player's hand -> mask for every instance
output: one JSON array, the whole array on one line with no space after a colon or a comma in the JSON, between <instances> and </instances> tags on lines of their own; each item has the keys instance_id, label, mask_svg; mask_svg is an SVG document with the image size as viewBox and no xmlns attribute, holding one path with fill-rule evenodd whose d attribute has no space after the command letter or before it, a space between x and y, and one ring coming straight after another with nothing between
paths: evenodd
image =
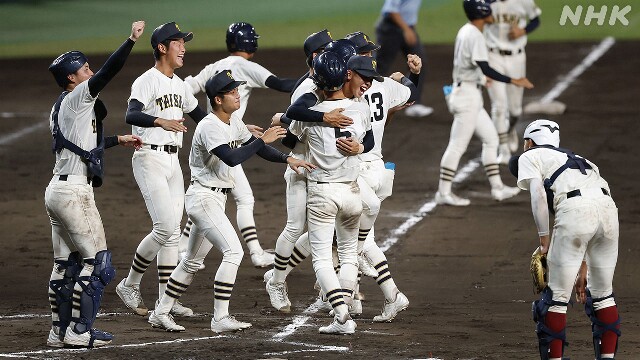
<instances>
[{"instance_id":1,"label":"player's hand","mask_svg":"<svg viewBox=\"0 0 640 360\"><path fill-rule=\"evenodd\" d=\"M535 86L525 77L521 78L515 79L512 78L512 79L511 83L517 86L526 88L527 89L531 89Z\"/></svg>"},{"instance_id":2,"label":"player's hand","mask_svg":"<svg viewBox=\"0 0 640 360\"><path fill-rule=\"evenodd\" d=\"M257 138L259 138L263 136L263 133L264 129L259 126L255 125L247 124L246 126L250 133Z\"/></svg>"},{"instance_id":3,"label":"player's hand","mask_svg":"<svg viewBox=\"0 0 640 360\"><path fill-rule=\"evenodd\" d=\"M163 129L167 131L178 132L186 132L187 130L186 126L182 125L185 120L184 118L176 120L170 120L159 118L158 118L154 121L154 125L162 127Z\"/></svg>"},{"instance_id":4,"label":"player's hand","mask_svg":"<svg viewBox=\"0 0 640 360\"><path fill-rule=\"evenodd\" d=\"M285 125L281 122L281 118L284 113L275 113L272 118L270 126L281 126Z\"/></svg>"},{"instance_id":5,"label":"player's hand","mask_svg":"<svg viewBox=\"0 0 640 360\"><path fill-rule=\"evenodd\" d=\"M303 167L304 168L309 172L313 171L312 170L317 168L317 166L313 164L303 160L297 159L291 156L287 157L287 162L290 168L296 172L298 174L302 174L302 173L299 168L299 167Z\"/></svg>"},{"instance_id":6,"label":"player's hand","mask_svg":"<svg viewBox=\"0 0 640 360\"><path fill-rule=\"evenodd\" d=\"M421 70L422 64L421 58L418 56L414 54L408 54L407 57L407 64L409 68L410 71L414 74L419 74Z\"/></svg>"},{"instance_id":7,"label":"player's hand","mask_svg":"<svg viewBox=\"0 0 640 360\"><path fill-rule=\"evenodd\" d=\"M407 29L403 31L403 36L405 41L408 46L413 47L417 42L417 36L414 30L410 28L407 28Z\"/></svg>"},{"instance_id":8,"label":"player's hand","mask_svg":"<svg viewBox=\"0 0 640 360\"><path fill-rule=\"evenodd\" d=\"M132 29L130 39L135 42L142 34L144 30L145 26L145 21L137 21L132 24Z\"/></svg>"},{"instance_id":9,"label":"player's hand","mask_svg":"<svg viewBox=\"0 0 640 360\"><path fill-rule=\"evenodd\" d=\"M327 124L332 127L340 128L344 128L349 125L353 124L353 120L350 118L342 114L342 111L344 111L344 108L338 108L323 114L323 121Z\"/></svg>"},{"instance_id":10,"label":"player's hand","mask_svg":"<svg viewBox=\"0 0 640 360\"><path fill-rule=\"evenodd\" d=\"M352 137L344 137L336 139L336 145L339 151L348 156L354 156L359 154L363 152L364 146Z\"/></svg>"},{"instance_id":11,"label":"player's hand","mask_svg":"<svg viewBox=\"0 0 640 360\"><path fill-rule=\"evenodd\" d=\"M586 297L587 275L587 268L586 263L587 262L583 261L575 281L574 285L576 300L579 303L584 304L586 301Z\"/></svg>"},{"instance_id":12,"label":"player's hand","mask_svg":"<svg viewBox=\"0 0 640 360\"><path fill-rule=\"evenodd\" d=\"M119 145L121 145L127 147L132 147L138 150L142 147L143 143L142 139L139 136L135 135L119 135L118 137L117 135Z\"/></svg>"},{"instance_id":13,"label":"player's hand","mask_svg":"<svg viewBox=\"0 0 640 360\"><path fill-rule=\"evenodd\" d=\"M286 135L287 130L279 126L274 126L276 127L271 127L266 130L259 138L260 138L267 144L271 143L277 140L285 137Z\"/></svg>"},{"instance_id":14,"label":"player's hand","mask_svg":"<svg viewBox=\"0 0 640 360\"><path fill-rule=\"evenodd\" d=\"M521 28L515 25L513 26L512 26L508 34L508 37L510 40L514 40L523 36L527 33L526 32L523 28Z\"/></svg>"},{"instance_id":15,"label":"player's hand","mask_svg":"<svg viewBox=\"0 0 640 360\"><path fill-rule=\"evenodd\" d=\"M405 75L400 72L395 72L390 75L388 77L397 82L400 82L402 78Z\"/></svg>"},{"instance_id":16,"label":"player's hand","mask_svg":"<svg viewBox=\"0 0 640 360\"><path fill-rule=\"evenodd\" d=\"M539 236L540 248L541 253L543 254L547 254L549 249L550 239L549 235L542 235L544 236Z\"/></svg>"}]
</instances>

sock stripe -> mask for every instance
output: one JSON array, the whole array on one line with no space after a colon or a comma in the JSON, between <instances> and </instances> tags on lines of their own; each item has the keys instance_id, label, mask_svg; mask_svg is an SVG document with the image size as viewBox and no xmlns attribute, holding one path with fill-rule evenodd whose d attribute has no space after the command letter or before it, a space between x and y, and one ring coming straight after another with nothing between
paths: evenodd
<instances>
[{"instance_id":1,"label":"sock stripe","mask_svg":"<svg viewBox=\"0 0 640 360\"><path fill-rule=\"evenodd\" d=\"M378 270L384 266L384 265L388 265L387 261L385 260L382 261L376 265L374 265L375 269Z\"/></svg>"},{"instance_id":2,"label":"sock stripe","mask_svg":"<svg viewBox=\"0 0 640 360\"><path fill-rule=\"evenodd\" d=\"M215 280L214 281L214 287L217 286L227 287L231 287L231 288L235 285L232 283L227 283Z\"/></svg>"},{"instance_id":3,"label":"sock stripe","mask_svg":"<svg viewBox=\"0 0 640 360\"><path fill-rule=\"evenodd\" d=\"M134 256L134 259L139 261L141 265L145 265L148 266L152 261L153 260L148 260L144 258L136 252Z\"/></svg>"},{"instance_id":4,"label":"sock stripe","mask_svg":"<svg viewBox=\"0 0 640 360\"><path fill-rule=\"evenodd\" d=\"M325 294L326 297L329 298L333 295L341 291L341 289L335 289L330 291Z\"/></svg>"},{"instance_id":5,"label":"sock stripe","mask_svg":"<svg viewBox=\"0 0 640 360\"><path fill-rule=\"evenodd\" d=\"M177 281L173 278L170 278L169 281L169 283L177 287L183 288L186 289L189 285L181 283Z\"/></svg>"},{"instance_id":6,"label":"sock stripe","mask_svg":"<svg viewBox=\"0 0 640 360\"><path fill-rule=\"evenodd\" d=\"M390 274L387 274L387 276L383 278L378 277L377 283L380 285L381 285L386 281L392 278Z\"/></svg>"}]
</instances>

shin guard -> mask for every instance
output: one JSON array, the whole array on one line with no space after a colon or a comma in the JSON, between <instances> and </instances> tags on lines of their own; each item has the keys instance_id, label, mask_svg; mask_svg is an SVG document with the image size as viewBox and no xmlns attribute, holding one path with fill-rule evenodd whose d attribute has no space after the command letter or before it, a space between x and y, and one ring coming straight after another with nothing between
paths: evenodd
<instances>
[{"instance_id":1,"label":"shin guard","mask_svg":"<svg viewBox=\"0 0 640 360\"><path fill-rule=\"evenodd\" d=\"M59 320L53 322L53 325L59 327L61 340L64 338L64 334L71 321L72 315L72 301L73 289L77 280L77 276L81 272L83 265L79 252L73 252L69 255L68 260L54 260L60 270L64 270L64 275L63 279L55 280L50 281L49 286L55 294L55 305L57 308Z\"/></svg>"},{"instance_id":2,"label":"shin guard","mask_svg":"<svg viewBox=\"0 0 640 360\"><path fill-rule=\"evenodd\" d=\"M601 360L602 351L601 346L602 339L604 334L609 331L613 332L618 338L621 336L621 332L619 328L620 322L620 317L612 323L605 323L599 319L596 314L595 304L610 298L614 299L614 294L600 298L593 298L587 288L587 299L585 305L585 313L590 318L592 325L594 351L596 360ZM614 355L618 348L618 343L616 340L616 346L614 352Z\"/></svg>"},{"instance_id":3,"label":"shin guard","mask_svg":"<svg viewBox=\"0 0 640 360\"><path fill-rule=\"evenodd\" d=\"M548 311L551 306L567 306L567 303L552 300L553 296L552 291L548 286L542 292L541 300L537 300L532 303L532 311L533 319L537 324L536 331L539 341L539 350L541 360L549 360L549 355L550 345L553 340L562 340L563 352L564 354L564 349L568 344L566 340L565 328L558 332L555 332L545 325L545 321Z\"/></svg>"}]
</instances>

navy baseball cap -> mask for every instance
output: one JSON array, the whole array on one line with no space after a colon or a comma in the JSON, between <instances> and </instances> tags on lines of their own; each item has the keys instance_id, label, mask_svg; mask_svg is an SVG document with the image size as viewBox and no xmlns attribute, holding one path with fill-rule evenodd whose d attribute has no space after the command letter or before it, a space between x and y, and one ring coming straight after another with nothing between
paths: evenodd
<instances>
[{"instance_id":1,"label":"navy baseball cap","mask_svg":"<svg viewBox=\"0 0 640 360\"><path fill-rule=\"evenodd\" d=\"M367 35L360 31L348 34L345 38L353 42L356 46L356 53L363 53L373 51L380 49L380 45L376 44L369 39Z\"/></svg>"},{"instance_id":2,"label":"navy baseball cap","mask_svg":"<svg viewBox=\"0 0 640 360\"><path fill-rule=\"evenodd\" d=\"M193 39L193 32L181 32L179 26L174 22L170 22L159 26L153 31L151 38L151 44L153 49L156 49L158 45L166 40L171 39L184 39L185 43Z\"/></svg>"},{"instance_id":3,"label":"navy baseball cap","mask_svg":"<svg viewBox=\"0 0 640 360\"><path fill-rule=\"evenodd\" d=\"M226 93L242 85L246 84L246 81L236 81L232 75L231 70L224 70L217 74L208 80L205 85L205 90L207 95L209 99L213 99L217 95L222 93Z\"/></svg>"},{"instance_id":4,"label":"navy baseball cap","mask_svg":"<svg viewBox=\"0 0 640 360\"><path fill-rule=\"evenodd\" d=\"M327 44L333 40L330 33L326 28L324 30L314 33L308 36L304 43L304 51L306 56L308 57L312 55L312 53L316 52L321 49L325 47Z\"/></svg>"},{"instance_id":5,"label":"navy baseball cap","mask_svg":"<svg viewBox=\"0 0 640 360\"><path fill-rule=\"evenodd\" d=\"M367 56L355 55L350 58L347 63L347 67L348 69L356 72L362 76L367 78L371 78L378 81L383 81L383 77L377 72L377 63L375 59Z\"/></svg>"}]
</instances>

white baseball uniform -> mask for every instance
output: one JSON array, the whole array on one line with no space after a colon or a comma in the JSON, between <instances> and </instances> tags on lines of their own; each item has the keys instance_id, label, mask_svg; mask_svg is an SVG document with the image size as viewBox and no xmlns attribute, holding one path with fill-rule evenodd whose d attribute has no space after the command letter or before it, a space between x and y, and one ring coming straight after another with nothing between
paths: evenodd
<instances>
[{"instance_id":1,"label":"white baseball uniform","mask_svg":"<svg viewBox=\"0 0 640 360\"><path fill-rule=\"evenodd\" d=\"M601 298L609 295L613 292L612 282L617 260L619 231L618 210L612 198L608 183L602 178L596 165L587 160L592 169L586 169L586 175L581 173L579 169L566 169L555 180L551 187L554 197L555 218L552 237L547 259L549 270L549 287L553 292L553 301L569 302L574 282L582 261L586 260L589 269L587 283L593 298ZM524 152L520 157L518 164L518 186L525 190L530 190L530 183L532 179L546 180L567 161L567 154L552 149L544 148L534 148ZM602 301L601 307L615 305L614 298ZM580 190L579 196L567 196L574 190ZM532 202L535 195L532 190ZM554 306L549 311L555 311Z\"/></svg>"},{"instance_id":2,"label":"white baseball uniform","mask_svg":"<svg viewBox=\"0 0 640 360\"><path fill-rule=\"evenodd\" d=\"M184 209L184 182L177 151L182 145L183 133L167 131L159 127L144 128L133 125L132 133L141 136L144 146L133 154L132 161L134 176L142 194L153 223L153 229L141 242L136 250L135 258L125 285L129 286L139 284L143 275L153 258L157 256L159 279L159 296L163 294L170 274L178 262L178 243L181 231L180 227ZM185 113L189 113L197 107L198 103L186 83L176 74L169 78L154 67L148 70L135 80L132 86L129 101L136 100L143 104L142 112L155 117L173 120L182 119Z\"/></svg>"},{"instance_id":3,"label":"white baseball uniform","mask_svg":"<svg viewBox=\"0 0 640 360\"><path fill-rule=\"evenodd\" d=\"M193 95L205 91L205 84L211 77L224 70L231 70L234 78L240 81L246 81L246 84L239 86L238 91L240 95L240 108L233 113L242 120L248 105L249 98L253 88L268 88L265 83L268 78L273 75L269 70L256 63L234 54L230 56L208 65L195 76L189 76L184 80L191 86ZM232 169L236 183L232 193L237 205L237 220L238 226L251 252L261 250L259 243L252 240L258 240L253 212L255 202L252 190L242 166L238 165ZM207 101L207 110L211 111L211 105Z\"/></svg>"},{"instance_id":4,"label":"white baseball uniform","mask_svg":"<svg viewBox=\"0 0 640 360\"><path fill-rule=\"evenodd\" d=\"M192 281L195 274L214 245L223 255L221 264L216 273L214 284L214 318L218 320L228 315L229 301L243 253L242 245L234 228L225 213L227 193L236 185L234 176L236 172L212 152L216 147L227 144L234 150L250 139L251 134L235 111L231 116L230 123L226 124L212 112L197 124L188 161L191 171L191 184L186 192L185 201L186 210L193 223L191 228L186 256L171 275L167 292L162 298L159 307L155 309L157 313L169 313L176 299L180 297Z\"/></svg>"},{"instance_id":5,"label":"white baseball uniform","mask_svg":"<svg viewBox=\"0 0 640 360\"><path fill-rule=\"evenodd\" d=\"M485 81L485 77L478 65L477 61L488 61L488 52L483 34L478 28L470 23L466 23L459 31L456 37L453 64L453 88L447 99L449 110L454 116L449 142L440 164L441 170L439 188L440 193L446 194L451 192L451 184L457 170L460 159L465 152L474 133L480 138L483 144L482 153L482 162L492 187L499 188L503 187L499 172L499 167L496 161L498 142L497 132L489 116L484 108L481 88Z\"/></svg>"},{"instance_id":6,"label":"white baseball uniform","mask_svg":"<svg viewBox=\"0 0 640 360\"><path fill-rule=\"evenodd\" d=\"M342 99L343 100L323 101L310 109L326 113L337 108L344 108L343 114L353 119L354 123L344 129L334 128L324 125L297 122L290 127L291 132L307 141L307 160L318 167L307 175L307 216L309 235L313 259L313 265L319 284L338 315L347 314L342 295L352 296L356 285L358 264L357 259L357 228L362 209L359 189L357 182L360 161L357 156L345 156L338 151L336 144L337 138L350 136L361 142L366 132L371 129L370 110L366 103L358 100ZM341 266L339 280L334 271L331 249L334 229L337 235L338 254Z\"/></svg>"},{"instance_id":7,"label":"white baseball uniform","mask_svg":"<svg viewBox=\"0 0 640 360\"><path fill-rule=\"evenodd\" d=\"M509 39L509 33L513 25L524 29L529 21L542 13L533 0L503 0L491 3L491 9L496 23L485 25L484 33L489 51L488 58L490 65L499 72L512 78L521 78L526 76L526 58L525 47L527 43L527 34L515 39ZM500 144L506 144L508 140L508 132L510 128L509 116L518 118L522 113L522 103L524 88L496 81L487 89L491 99L491 115L499 136Z\"/></svg>"}]
</instances>

